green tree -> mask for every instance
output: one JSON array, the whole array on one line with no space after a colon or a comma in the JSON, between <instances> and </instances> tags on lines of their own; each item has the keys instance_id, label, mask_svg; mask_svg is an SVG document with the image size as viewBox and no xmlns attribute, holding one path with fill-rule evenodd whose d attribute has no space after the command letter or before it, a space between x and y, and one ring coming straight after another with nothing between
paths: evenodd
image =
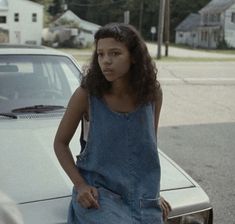
<instances>
[{"instance_id":1,"label":"green tree","mask_svg":"<svg viewBox=\"0 0 235 224\"><path fill-rule=\"evenodd\" d=\"M87 13L90 8L89 6L90 4L89 0L69 0L67 1L68 7L68 9L72 11L78 16L83 19L84 19L88 20L87 15Z\"/></svg>"},{"instance_id":2,"label":"green tree","mask_svg":"<svg viewBox=\"0 0 235 224\"><path fill-rule=\"evenodd\" d=\"M55 16L63 12L62 0L53 0L52 4L50 4L48 8L48 12L53 16Z\"/></svg>"},{"instance_id":3,"label":"green tree","mask_svg":"<svg viewBox=\"0 0 235 224\"><path fill-rule=\"evenodd\" d=\"M67 3L68 9L74 12L78 16L83 19L102 25L111 22L124 22L124 11L128 10L130 13L130 23L136 27L141 33L145 39L151 39L152 37L150 31L152 26L158 27L158 22L159 6L160 0L64 0L63 2ZM175 27L185 18L192 12L196 13L209 2L212 0L170 0L170 28L171 42L175 41L174 40L175 32ZM56 0L31 0L43 4L47 9ZM58 0L57 4L61 5L62 0ZM48 18L53 19L53 17L47 16ZM144 6L141 9L141 4ZM47 14L45 9L45 15Z\"/></svg>"}]
</instances>

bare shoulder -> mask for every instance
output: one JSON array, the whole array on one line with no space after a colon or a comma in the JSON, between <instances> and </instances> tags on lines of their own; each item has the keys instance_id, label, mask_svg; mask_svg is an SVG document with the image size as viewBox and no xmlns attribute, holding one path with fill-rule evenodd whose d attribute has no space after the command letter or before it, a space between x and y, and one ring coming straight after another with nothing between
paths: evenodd
<instances>
[{"instance_id":1,"label":"bare shoulder","mask_svg":"<svg viewBox=\"0 0 235 224\"><path fill-rule=\"evenodd\" d=\"M88 103L88 91L85 89L81 87L78 87L73 94L71 98L71 100L81 104L83 104L79 106L87 105Z\"/></svg>"},{"instance_id":2,"label":"bare shoulder","mask_svg":"<svg viewBox=\"0 0 235 224\"><path fill-rule=\"evenodd\" d=\"M161 87L161 85L157 91L155 102L156 106L159 106L157 105L161 106L163 98L163 92Z\"/></svg>"},{"instance_id":3,"label":"bare shoulder","mask_svg":"<svg viewBox=\"0 0 235 224\"><path fill-rule=\"evenodd\" d=\"M68 105L68 107L77 107L84 111L86 111L88 107L88 91L85 89L81 87L78 87L73 94Z\"/></svg>"},{"instance_id":4,"label":"bare shoulder","mask_svg":"<svg viewBox=\"0 0 235 224\"><path fill-rule=\"evenodd\" d=\"M73 97L77 97L82 100L87 100L88 102L88 91L85 89L81 87L78 87L75 91L73 95L75 96Z\"/></svg>"},{"instance_id":5,"label":"bare shoulder","mask_svg":"<svg viewBox=\"0 0 235 224\"><path fill-rule=\"evenodd\" d=\"M69 143L78 126L80 121L81 121L82 117L86 112L87 111L88 99L88 95L87 91L80 87L75 90L75 91L71 97L67 106L67 108L60 123L56 136L56 140L64 142L67 144Z\"/></svg>"}]
</instances>

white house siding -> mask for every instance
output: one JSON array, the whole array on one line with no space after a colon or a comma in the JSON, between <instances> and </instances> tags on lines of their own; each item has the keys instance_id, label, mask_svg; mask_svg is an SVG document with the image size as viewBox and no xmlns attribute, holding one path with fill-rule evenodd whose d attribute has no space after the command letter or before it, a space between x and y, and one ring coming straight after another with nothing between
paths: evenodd
<instances>
[{"instance_id":1,"label":"white house siding","mask_svg":"<svg viewBox=\"0 0 235 224\"><path fill-rule=\"evenodd\" d=\"M185 44L188 34L186 32L176 31L176 36L175 43L178 44Z\"/></svg>"},{"instance_id":2,"label":"white house siding","mask_svg":"<svg viewBox=\"0 0 235 224\"><path fill-rule=\"evenodd\" d=\"M33 2L26 0L8 0L8 9L4 11L4 12L0 10L0 15L6 15L7 17L7 23L5 24L0 24L0 28L7 29L9 33L9 43L14 44L31 44L40 45L41 43L41 34L43 26L43 6ZM17 23L15 20L15 13L19 13L19 20ZM36 22L33 22L33 14L36 14Z\"/></svg>"},{"instance_id":3,"label":"white house siding","mask_svg":"<svg viewBox=\"0 0 235 224\"><path fill-rule=\"evenodd\" d=\"M9 28L8 21L6 18L6 23L0 23L0 43L8 43L9 41ZM8 2L4 1L2 1L0 7L0 16L3 17L7 18L8 14Z\"/></svg>"},{"instance_id":4,"label":"white house siding","mask_svg":"<svg viewBox=\"0 0 235 224\"><path fill-rule=\"evenodd\" d=\"M176 34L176 38L175 42L178 44L186 44L192 47L197 47L198 45L198 37L199 39L198 32L195 30L191 31L187 31L189 32L183 31L184 32L180 31L177 31Z\"/></svg>"},{"instance_id":5,"label":"white house siding","mask_svg":"<svg viewBox=\"0 0 235 224\"><path fill-rule=\"evenodd\" d=\"M225 17L223 12L221 13L220 11L219 21L213 21L209 20L209 19L211 15L216 13L207 12L203 12L202 14L201 12L201 19L200 26L198 30L199 41L198 42L198 46L204 48L211 48L213 49L217 47L219 41L222 40L224 33L223 34L223 29L225 21ZM209 18L208 19L207 21L205 21L205 17Z\"/></svg>"},{"instance_id":6,"label":"white house siding","mask_svg":"<svg viewBox=\"0 0 235 224\"><path fill-rule=\"evenodd\" d=\"M176 37L175 39L177 44L184 44L188 45L192 47L197 47L198 45L198 28L200 24L200 15L196 13L192 13L184 19L176 28Z\"/></svg>"},{"instance_id":7,"label":"white house siding","mask_svg":"<svg viewBox=\"0 0 235 224\"><path fill-rule=\"evenodd\" d=\"M232 13L235 13L235 4L229 8L225 13L225 34L224 32L225 39L229 46L234 47L235 47L235 22L233 22L231 21L232 15Z\"/></svg>"},{"instance_id":8,"label":"white house siding","mask_svg":"<svg viewBox=\"0 0 235 224\"><path fill-rule=\"evenodd\" d=\"M7 23L0 23L0 28L5 29L9 29L9 23L7 18L6 22ZM8 16L8 12L5 10L1 10L0 8L0 16L8 18L6 17Z\"/></svg>"},{"instance_id":9,"label":"white house siding","mask_svg":"<svg viewBox=\"0 0 235 224\"><path fill-rule=\"evenodd\" d=\"M195 30L191 32L191 35L189 39L189 45L193 47L198 47L199 37L198 30Z\"/></svg>"},{"instance_id":10,"label":"white house siding","mask_svg":"<svg viewBox=\"0 0 235 224\"><path fill-rule=\"evenodd\" d=\"M212 26L208 27L200 27L199 30L199 46L205 48L211 48L213 49L217 47L218 43L221 39L222 38L221 35L222 35L221 26Z\"/></svg>"},{"instance_id":11,"label":"white house siding","mask_svg":"<svg viewBox=\"0 0 235 224\"><path fill-rule=\"evenodd\" d=\"M199 46L205 48L216 48L218 44L219 41L222 40L223 35L224 19L224 13L220 13L220 21L209 21L207 22L203 21L205 14L201 14L201 25L198 30L199 31L198 36L199 34Z\"/></svg>"}]
</instances>

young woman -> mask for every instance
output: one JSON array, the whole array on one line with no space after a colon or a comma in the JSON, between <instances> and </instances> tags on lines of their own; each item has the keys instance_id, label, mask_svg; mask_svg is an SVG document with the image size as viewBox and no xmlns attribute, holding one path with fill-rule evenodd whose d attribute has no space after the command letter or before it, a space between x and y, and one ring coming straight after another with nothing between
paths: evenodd
<instances>
[{"instance_id":1,"label":"young woman","mask_svg":"<svg viewBox=\"0 0 235 224\"><path fill-rule=\"evenodd\" d=\"M66 111L57 131L54 143L55 152L61 165L74 184L71 204L69 210L68 223L75 224L129 224L133 223L163 224L162 216L166 218L170 210L170 205L159 196L160 186L160 167L157 146L157 132L162 100L162 91L156 76L157 72L143 40L134 27L123 24L108 24L98 30L95 36L95 50L89 67L80 87L75 92L70 100ZM83 133L83 137L86 143L75 164L69 148L69 143L75 132L80 120L85 120Z\"/></svg>"}]
</instances>

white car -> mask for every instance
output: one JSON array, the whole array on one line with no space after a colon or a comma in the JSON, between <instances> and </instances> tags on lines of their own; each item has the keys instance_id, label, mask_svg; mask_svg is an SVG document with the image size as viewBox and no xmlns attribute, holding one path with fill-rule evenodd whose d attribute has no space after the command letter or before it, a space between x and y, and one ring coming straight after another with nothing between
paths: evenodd
<instances>
[{"instance_id":1,"label":"white car","mask_svg":"<svg viewBox=\"0 0 235 224\"><path fill-rule=\"evenodd\" d=\"M46 47L16 46L0 45L0 139L1 144L0 151L0 190L12 198L17 203L24 220L25 224L59 224L66 223L68 207L71 199L72 184L59 164L53 149L53 142L56 130L64 112L69 99L74 90L80 85L81 72L76 60L67 54ZM160 158L162 170L161 189L161 195L173 206L167 224L213 224L213 210L207 195L199 185L174 162L160 150ZM80 153L80 125L75 136L70 144L75 158Z\"/></svg>"}]
</instances>

